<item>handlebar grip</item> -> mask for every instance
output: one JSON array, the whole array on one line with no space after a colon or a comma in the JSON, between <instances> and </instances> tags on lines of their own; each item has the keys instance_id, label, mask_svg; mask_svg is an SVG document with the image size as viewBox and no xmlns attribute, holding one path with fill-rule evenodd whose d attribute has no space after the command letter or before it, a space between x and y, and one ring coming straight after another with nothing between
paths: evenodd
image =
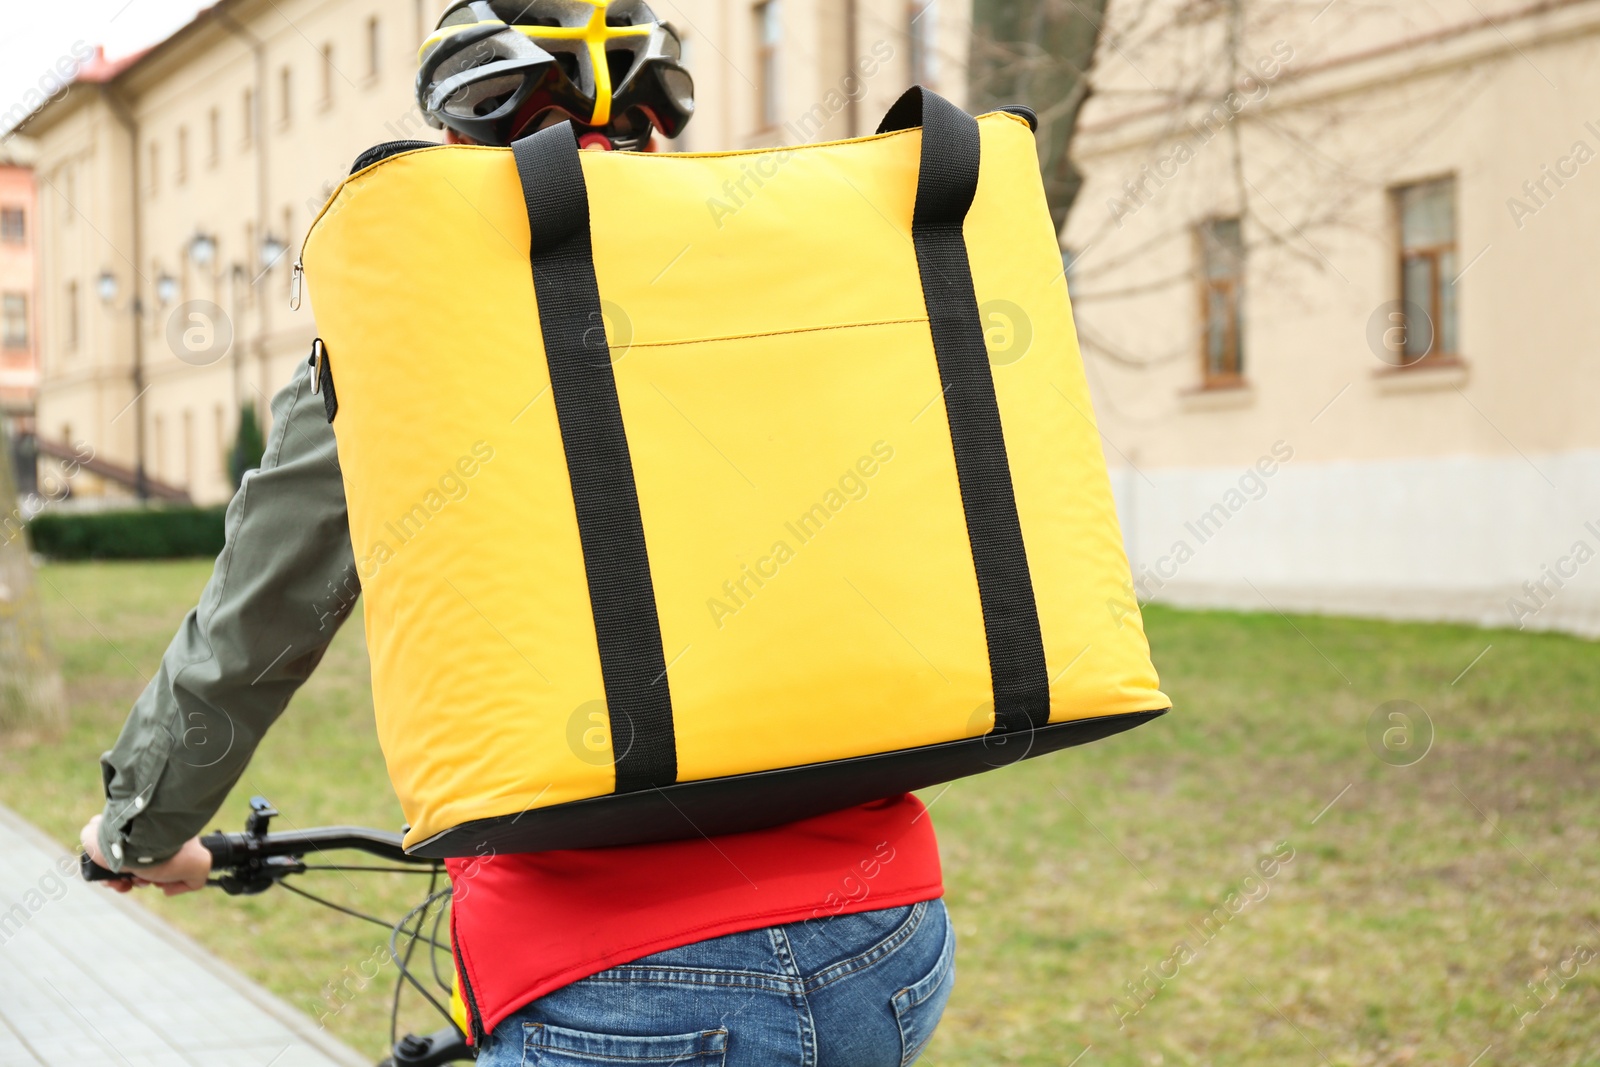
<instances>
[{"instance_id":1,"label":"handlebar grip","mask_svg":"<svg viewBox=\"0 0 1600 1067\"><path fill-rule=\"evenodd\" d=\"M134 875L128 872L115 872L97 863L86 853L80 853L80 875L85 882L130 881ZM202 846L212 853L214 866L226 865L231 857L232 849L225 833L212 833L200 838Z\"/></svg>"},{"instance_id":2,"label":"handlebar grip","mask_svg":"<svg viewBox=\"0 0 1600 1067\"><path fill-rule=\"evenodd\" d=\"M86 853L81 853L80 858L80 873L83 880L87 882L110 881L130 881L132 876L127 873L118 873L98 864Z\"/></svg>"},{"instance_id":3,"label":"handlebar grip","mask_svg":"<svg viewBox=\"0 0 1600 1067\"><path fill-rule=\"evenodd\" d=\"M212 854L213 869L227 865L234 859L232 846L228 834L219 831L204 835L200 837L200 844Z\"/></svg>"}]
</instances>

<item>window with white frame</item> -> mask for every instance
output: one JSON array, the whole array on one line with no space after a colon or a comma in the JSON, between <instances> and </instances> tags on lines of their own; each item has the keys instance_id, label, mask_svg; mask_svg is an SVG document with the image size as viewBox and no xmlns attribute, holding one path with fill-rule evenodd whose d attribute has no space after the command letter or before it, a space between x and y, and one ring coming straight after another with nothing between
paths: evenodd
<instances>
[{"instance_id":1,"label":"window with white frame","mask_svg":"<svg viewBox=\"0 0 1600 1067\"><path fill-rule=\"evenodd\" d=\"M8 292L0 300L0 316L4 316L0 330L3 334L3 347L10 349L19 349L29 347L29 320L28 297L26 293Z\"/></svg>"},{"instance_id":2,"label":"window with white frame","mask_svg":"<svg viewBox=\"0 0 1600 1067\"><path fill-rule=\"evenodd\" d=\"M782 17L781 0L765 0L754 7L757 48L757 96L759 125L763 129L775 128L781 122L781 73Z\"/></svg>"},{"instance_id":3,"label":"window with white frame","mask_svg":"<svg viewBox=\"0 0 1600 1067\"><path fill-rule=\"evenodd\" d=\"M909 60L911 81L929 88L936 88L939 80L939 59L937 47L938 0L911 0L908 9Z\"/></svg>"}]
</instances>

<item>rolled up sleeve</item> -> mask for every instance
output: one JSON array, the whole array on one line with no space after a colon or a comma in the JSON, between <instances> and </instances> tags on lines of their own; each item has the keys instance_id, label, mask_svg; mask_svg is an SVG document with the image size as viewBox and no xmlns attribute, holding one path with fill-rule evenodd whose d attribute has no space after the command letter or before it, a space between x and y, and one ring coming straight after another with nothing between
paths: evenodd
<instances>
[{"instance_id":1,"label":"rolled up sleeve","mask_svg":"<svg viewBox=\"0 0 1600 1067\"><path fill-rule=\"evenodd\" d=\"M304 366L272 402L273 422L259 470L249 472L226 510L225 543L197 606L188 612L152 680L138 698L114 748L101 757L106 802L100 840L102 852L116 868L161 862L204 828L242 774L261 739L320 660L360 593L334 439L320 396L312 393L309 371Z\"/></svg>"}]
</instances>

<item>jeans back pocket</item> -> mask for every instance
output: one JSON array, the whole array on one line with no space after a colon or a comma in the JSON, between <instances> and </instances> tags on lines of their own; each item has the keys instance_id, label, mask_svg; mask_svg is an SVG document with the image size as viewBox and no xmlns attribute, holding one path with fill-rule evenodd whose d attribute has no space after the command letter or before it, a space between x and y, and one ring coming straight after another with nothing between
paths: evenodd
<instances>
[{"instance_id":1,"label":"jeans back pocket","mask_svg":"<svg viewBox=\"0 0 1600 1067\"><path fill-rule=\"evenodd\" d=\"M896 993L891 1000L902 1039L902 1067L909 1067L921 1053L931 1038L948 1002L954 984L955 934L947 912L942 908L938 910L943 920L943 946L933 969L922 979Z\"/></svg>"},{"instance_id":2,"label":"jeans back pocket","mask_svg":"<svg viewBox=\"0 0 1600 1067\"><path fill-rule=\"evenodd\" d=\"M530 1023L524 1025L524 1067L724 1067L729 1033L721 1028L679 1035L655 1036L626 1036L591 1033L548 1024Z\"/></svg>"}]
</instances>

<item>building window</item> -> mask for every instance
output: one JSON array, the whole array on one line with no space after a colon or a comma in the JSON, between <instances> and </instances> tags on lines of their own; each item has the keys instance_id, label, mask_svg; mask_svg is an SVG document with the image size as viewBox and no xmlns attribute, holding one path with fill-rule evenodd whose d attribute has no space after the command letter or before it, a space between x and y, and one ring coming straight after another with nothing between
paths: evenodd
<instances>
[{"instance_id":1,"label":"building window","mask_svg":"<svg viewBox=\"0 0 1600 1067\"><path fill-rule=\"evenodd\" d=\"M1222 387L1241 384L1244 373L1243 349L1244 253L1240 220L1236 217L1206 220L1199 228L1198 239L1201 264L1202 360L1203 386Z\"/></svg>"},{"instance_id":2,"label":"building window","mask_svg":"<svg viewBox=\"0 0 1600 1067\"><path fill-rule=\"evenodd\" d=\"M246 221L244 228L244 234L242 247L248 251L259 249L256 233L256 227L254 221ZM253 283L243 288L243 300L246 305L253 305L257 296L257 286ZM252 269L252 278L259 282L259 278L255 278L255 269Z\"/></svg>"},{"instance_id":3,"label":"building window","mask_svg":"<svg viewBox=\"0 0 1600 1067\"><path fill-rule=\"evenodd\" d=\"M20 207L6 207L0 209L0 241L9 244L22 244L26 242L26 216L25 209Z\"/></svg>"},{"instance_id":4,"label":"building window","mask_svg":"<svg viewBox=\"0 0 1600 1067\"><path fill-rule=\"evenodd\" d=\"M152 287L155 305L158 310L163 310L173 301L164 299L164 295L171 295L175 297L176 294L164 294L164 289L161 280L166 276L159 257L152 257L150 264L148 277ZM147 335L154 336L164 327L164 316L159 314L139 316L143 319Z\"/></svg>"},{"instance_id":5,"label":"building window","mask_svg":"<svg viewBox=\"0 0 1600 1067\"><path fill-rule=\"evenodd\" d=\"M29 344L28 296L24 293L5 293L0 301L3 305L3 347L10 349L26 349Z\"/></svg>"},{"instance_id":6,"label":"building window","mask_svg":"<svg viewBox=\"0 0 1600 1067\"><path fill-rule=\"evenodd\" d=\"M782 41L781 0L765 0L754 8L756 28L757 51L758 103L760 127L764 129L774 128L780 123L780 49Z\"/></svg>"},{"instance_id":7,"label":"building window","mask_svg":"<svg viewBox=\"0 0 1600 1067\"><path fill-rule=\"evenodd\" d=\"M330 42L320 48L321 60L321 93L320 106L324 109L331 108L333 102L335 67L333 46Z\"/></svg>"},{"instance_id":8,"label":"building window","mask_svg":"<svg viewBox=\"0 0 1600 1067\"><path fill-rule=\"evenodd\" d=\"M246 147L250 146L254 137L256 124L255 109L255 102L253 89L247 87L243 90L242 97L241 115L242 145Z\"/></svg>"},{"instance_id":9,"label":"building window","mask_svg":"<svg viewBox=\"0 0 1600 1067\"><path fill-rule=\"evenodd\" d=\"M1393 191L1399 232L1400 260L1399 269L1401 297L1406 318L1403 365L1412 366L1431 356L1437 362L1458 359L1457 298L1454 281L1457 276L1457 248L1455 222L1455 178L1451 177L1399 187ZM1426 322L1409 321L1417 312L1426 317Z\"/></svg>"},{"instance_id":10,"label":"building window","mask_svg":"<svg viewBox=\"0 0 1600 1067\"><path fill-rule=\"evenodd\" d=\"M292 115L292 70L286 66L280 70L280 97L279 120L280 125L286 126L290 123Z\"/></svg>"},{"instance_id":11,"label":"building window","mask_svg":"<svg viewBox=\"0 0 1600 1067\"><path fill-rule=\"evenodd\" d=\"M188 128L179 126L176 135L176 164L175 179L176 183L181 185L187 180L188 172Z\"/></svg>"},{"instance_id":12,"label":"building window","mask_svg":"<svg viewBox=\"0 0 1600 1067\"><path fill-rule=\"evenodd\" d=\"M367 63L367 77L375 79L379 74L381 66L381 43L380 20L375 16L368 19L366 29Z\"/></svg>"},{"instance_id":13,"label":"building window","mask_svg":"<svg viewBox=\"0 0 1600 1067\"><path fill-rule=\"evenodd\" d=\"M282 208L281 221L281 229L277 235L267 234L268 239L274 237L281 241L283 250L269 263L264 261L260 263L260 271L264 274L286 260L292 264L294 258L289 250L296 247L294 239L294 209L287 205ZM292 287L293 280L292 271L285 274L285 284Z\"/></svg>"},{"instance_id":14,"label":"building window","mask_svg":"<svg viewBox=\"0 0 1600 1067\"><path fill-rule=\"evenodd\" d=\"M229 444L226 432L226 418L224 406L219 403L214 405L213 415L215 452L222 469L226 469Z\"/></svg>"},{"instance_id":15,"label":"building window","mask_svg":"<svg viewBox=\"0 0 1600 1067\"><path fill-rule=\"evenodd\" d=\"M64 321L63 326L64 347L70 351L77 350L79 343L80 310L79 303L79 287L76 281L66 282L63 306Z\"/></svg>"},{"instance_id":16,"label":"building window","mask_svg":"<svg viewBox=\"0 0 1600 1067\"><path fill-rule=\"evenodd\" d=\"M195 474L194 453L194 418L192 409L185 409L182 413L182 454L183 486L192 493L194 489Z\"/></svg>"},{"instance_id":17,"label":"building window","mask_svg":"<svg viewBox=\"0 0 1600 1067\"><path fill-rule=\"evenodd\" d=\"M911 81L929 88L937 87L939 73L937 48L938 0L911 0L908 11L908 32Z\"/></svg>"},{"instance_id":18,"label":"building window","mask_svg":"<svg viewBox=\"0 0 1600 1067\"><path fill-rule=\"evenodd\" d=\"M161 414L155 414L152 419L152 464L156 480L165 482L166 466L165 462L166 450L165 427L164 419Z\"/></svg>"},{"instance_id":19,"label":"building window","mask_svg":"<svg viewBox=\"0 0 1600 1067\"><path fill-rule=\"evenodd\" d=\"M214 107L209 110L208 121L207 161L209 166L214 166L220 161L221 122L219 109Z\"/></svg>"}]
</instances>

